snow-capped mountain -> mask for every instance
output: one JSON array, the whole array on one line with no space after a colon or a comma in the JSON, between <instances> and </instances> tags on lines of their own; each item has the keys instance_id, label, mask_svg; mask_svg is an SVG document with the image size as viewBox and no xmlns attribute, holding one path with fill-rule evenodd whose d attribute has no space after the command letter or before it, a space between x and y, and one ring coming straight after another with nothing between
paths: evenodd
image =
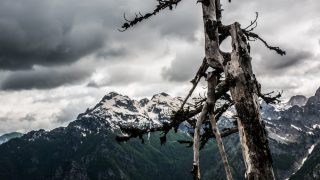
<instances>
[{"instance_id":1,"label":"snow-capped mountain","mask_svg":"<svg viewBox=\"0 0 320 180\"><path fill-rule=\"evenodd\" d=\"M112 129L116 129L120 126L132 126L138 128L145 128L159 126L164 122L170 121L170 116L174 110L178 110L183 100L179 97L172 97L165 93L156 94L150 99L145 98L140 100L135 100L123 95L113 92L111 92L102 98L102 100L95 106L86 110L87 111L78 115L77 119L91 118L103 120ZM298 95L291 98L289 102L273 105L269 105L263 102L261 103L262 109L261 113L264 120L271 139L284 143L293 143L298 141L302 134L309 136L313 136L320 127L319 113L318 109L317 101L320 97L316 96L310 97L308 100L303 96ZM226 122L235 114L235 110L232 108L223 114L223 117L219 124L223 126L230 123Z\"/></svg>"},{"instance_id":2,"label":"snow-capped mountain","mask_svg":"<svg viewBox=\"0 0 320 180\"><path fill-rule=\"evenodd\" d=\"M304 148L298 148L291 151L291 155L296 157L293 161L291 172L283 172L282 177L289 177L290 173L294 172L302 166L310 152L317 143L320 135L320 87L314 96L307 98L301 95L293 96L288 102L272 105L261 102L261 113L267 129L270 141L273 142L270 146L274 154L281 156L289 152L285 149L296 144L303 144ZM182 98L176 97L172 97L166 93L162 93L155 95L150 99L134 100L122 95L112 92L107 95L94 107L79 115L77 119L90 118L103 120L109 125L111 129L116 129L120 126L132 126L138 128L145 128L157 126L161 126L163 122L170 121L170 115L173 110L177 110L182 102ZM220 127L230 126L230 119L236 114L233 107L223 114L222 118L219 122ZM278 173L281 174L280 170Z\"/></svg>"},{"instance_id":3,"label":"snow-capped mountain","mask_svg":"<svg viewBox=\"0 0 320 180\"><path fill-rule=\"evenodd\" d=\"M157 126L161 126L163 122L169 121L172 111L177 110L182 102L182 98L171 96L165 93L156 94L150 99L135 100L120 94L113 92L103 97L99 103L93 107L78 115L77 119L65 127L61 127L50 131L40 130L30 132L22 136L0 145L0 176L9 179L29 179L27 177L40 177L37 179L49 179L45 177L56 177L56 179L93 179L99 179L117 177L127 178L141 173L135 170L133 174L129 170L133 170L137 166L145 169L144 165L147 160L150 166L154 166L154 160L160 163L153 169L162 168L166 172L167 164L153 156L148 155L146 159L144 154L154 153L158 152L158 146L147 147L133 143L128 145L129 149L125 150L125 146L118 145L114 138L114 132L118 133L119 126L132 126L138 128L147 128ZM274 162L276 176L280 179L286 179L302 167L304 162L308 162L309 155L317 144L320 136L320 87L314 96L308 98L306 102L300 97L294 97L287 103L271 105L261 102L261 112L269 137L269 142ZM235 134L225 139L226 149L230 157L230 162L235 172L239 172L235 179L243 178L242 170L244 170L238 136ZM232 108L225 112L218 125L222 127L230 125L230 121L236 111ZM212 169L209 174L220 173L222 167L208 163ZM168 154L180 154L186 150L180 148L169 150ZM141 158L145 158L143 162L136 164ZM181 178L187 175L183 174L174 178ZM181 163L174 167L182 167ZM157 156L164 156L163 152ZM18 172L16 168L24 170ZM183 128L181 134L185 134ZM100 159L104 159L102 165ZM144 171L147 175L150 171ZM184 139L189 136L183 135ZM219 161L215 155L215 160ZM192 159L190 155L190 164Z\"/></svg>"},{"instance_id":4,"label":"snow-capped mountain","mask_svg":"<svg viewBox=\"0 0 320 180\"><path fill-rule=\"evenodd\" d=\"M165 93L156 94L150 99L145 98L140 100L131 99L127 96L122 95L114 92L111 92L102 98L102 100L94 107L79 115L77 119L88 118L101 119L105 120L108 125L113 129L117 129L120 126L133 126L137 128L146 128L150 127L161 126L162 123L170 121L170 115L174 110L178 110L183 100L179 97L172 97Z\"/></svg>"},{"instance_id":5,"label":"snow-capped mountain","mask_svg":"<svg viewBox=\"0 0 320 180\"><path fill-rule=\"evenodd\" d=\"M279 104L274 106L270 105L262 104L262 116L265 121L267 129L271 138L279 141L284 143L291 142L298 142L301 137L301 134L308 136L313 136L318 133L320 126L320 94L316 92L316 95L311 97L308 99L303 96L293 96L288 103ZM320 87L319 89L317 92L320 92Z\"/></svg>"}]
</instances>

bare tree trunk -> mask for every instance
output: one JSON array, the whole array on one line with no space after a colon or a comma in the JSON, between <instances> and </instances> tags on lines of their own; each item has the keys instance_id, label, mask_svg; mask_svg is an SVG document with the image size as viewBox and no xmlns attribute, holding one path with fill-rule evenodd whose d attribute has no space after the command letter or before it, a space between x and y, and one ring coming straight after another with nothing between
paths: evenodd
<instances>
[{"instance_id":1,"label":"bare tree trunk","mask_svg":"<svg viewBox=\"0 0 320 180\"><path fill-rule=\"evenodd\" d=\"M209 66L220 72L224 71L226 88L222 94L226 95L227 90L230 90L233 101L230 105L234 103L238 115L237 119L241 145L246 169L245 177L249 180L270 180L274 179L271 155L268 144L267 134L260 114L260 110L257 95L272 102L278 97L266 97L260 92L260 88L252 71L248 40L250 38L261 40L268 49L276 51L279 55L285 55L285 52L278 47L273 47L269 45L259 36L251 31L255 28L256 20L252 22L247 28L241 30L239 22L231 25L225 26L221 23L221 7L220 0L197 0L202 3L204 29L205 35L205 61L199 70L192 84L195 84L182 104L179 112L183 114L183 107L193 92L204 73ZM232 179L221 137L216 124L214 113L215 95L214 90L217 80L213 81L208 81L208 98L196 123L194 138L194 171L195 179L200 179L199 158L199 144L201 125L209 113L212 118L210 119L212 124L214 133L217 138L219 149L223 159L228 178ZM158 4L152 13L147 13L143 15L140 12L133 20L129 20L124 17L125 21L120 31L124 31L142 21L156 14L162 10L167 9L171 10L173 6L178 4L181 0L158 0ZM219 47L221 42L230 35L232 39L232 53L222 52ZM156 128L152 131L158 131L162 130L166 134L172 126L177 129L176 122L162 128ZM129 137L137 137L138 133L141 139L143 133L149 131L144 131L134 134ZM128 140L128 137L118 139L124 141Z\"/></svg>"},{"instance_id":2,"label":"bare tree trunk","mask_svg":"<svg viewBox=\"0 0 320 180\"><path fill-rule=\"evenodd\" d=\"M207 60L207 63L212 67L221 67L220 62L222 62L223 58L219 51L220 51L219 46L219 41L218 28L217 28L213 31L208 32L208 27L211 22L216 22L222 20L219 18L217 18L216 14L216 10L215 1L213 0L206 0L210 3L207 6L205 2L202 5L203 14L203 18L205 37L205 56Z\"/></svg>"},{"instance_id":3,"label":"bare tree trunk","mask_svg":"<svg viewBox=\"0 0 320 180\"><path fill-rule=\"evenodd\" d=\"M226 78L235 82L230 88L232 98L235 103L235 107L238 115L238 127L240 136L240 140L246 169L245 177L249 180L270 180L274 179L271 155L269 149L266 131L263 122L261 118L259 105L257 97L258 92L254 85L254 74L252 73L251 60L248 48L248 45L238 23L231 24L230 32L232 39L232 51L230 59L225 59L221 54L219 47L219 40L218 27L211 24L217 23L221 20L220 7L220 0L204 0L202 5L203 13L203 18L205 34L205 52L207 61L210 66L213 67L223 68Z\"/></svg>"},{"instance_id":4,"label":"bare tree trunk","mask_svg":"<svg viewBox=\"0 0 320 180\"><path fill-rule=\"evenodd\" d=\"M258 102L257 91L254 84L254 76L251 65L251 58L249 54L248 45L244 40L244 36L241 31L240 24L236 23L231 25L230 33L232 38L232 49L231 58L223 68L227 78L233 79L235 83L230 88L231 94L234 101L237 112L237 119L240 138L240 142L242 147L243 156L246 168L245 178L249 180L270 180L274 179L274 175L272 167L272 161L269 149L266 130L260 114L260 106Z\"/></svg>"},{"instance_id":5,"label":"bare tree trunk","mask_svg":"<svg viewBox=\"0 0 320 180\"><path fill-rule=\"evenodd\" d=\"M215 96L215 91L217 83L217 77L213 75L211 77L209 73L208 78L208 96L207 101L209 108L210 106L209 112L209 116L212 127L213 132L215 136L216 140L219 150L223 163L226 174L228 180L233 180L233 179L230 167L228 161L227 156L223 143L222 138L218 129L214 113L214 109L216 101Z\"/></svg>"}]
</instances>

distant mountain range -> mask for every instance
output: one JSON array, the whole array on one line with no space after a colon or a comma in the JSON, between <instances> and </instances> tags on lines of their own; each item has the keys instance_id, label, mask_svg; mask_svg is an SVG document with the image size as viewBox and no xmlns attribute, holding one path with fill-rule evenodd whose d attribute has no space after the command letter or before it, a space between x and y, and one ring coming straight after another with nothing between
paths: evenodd
<instances>
[{"instance_id":1,"label":"distant mountain range","mask_svg":"<svg viewBox=\"0 0 320 180\"><path fill-rule=\"evenodd\" d=\"M132 140L127 143L118 144L115 140L115 135L120 133L119 126L132 126L139 128L161 126L163 122L170 121L170 112L177 109L183 100L178 97L172 97L165 93L156 94L150 99L134 100L126 96L113 92L103 97L101 101L95 106L78 115L77 119L67 126L48 131L43 130L33 131L0 145L0 179L11 180L38 180L56 180L61 179L65 180L114 179L192 179L190 172L192 164L192 149L177 143L177 139L191 139L183 127L179 133L170 133L166 146L160 146L158 133L153 133L145 144L137 140ZM301 95L294 96L286 103L271 105L261 102L262 115L269 135L271 151L273 157L275 173L278 179L320 179L320 148L318 144L320 133L320 87L313 96L308 98ZM203 179L225 179L222 165L216 145L213 140L201 152L201 163ZM244 167L237 133L224 139L232 170L235 179L243 179ZM231 107L223 116L219 123L220 127L226 126L235 112Z\"/></svg>"}]
</instances>

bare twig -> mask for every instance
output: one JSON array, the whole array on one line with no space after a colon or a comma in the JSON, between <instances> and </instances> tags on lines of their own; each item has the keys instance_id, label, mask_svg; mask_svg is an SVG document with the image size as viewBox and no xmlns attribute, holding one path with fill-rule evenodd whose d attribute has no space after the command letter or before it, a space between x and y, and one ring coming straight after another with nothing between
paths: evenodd
<instances>
[{"instance_id":1,"label":"bare twig","mask_svg":"<svg viewBox=\"0 0 320 180\"><path fill-rule=\"evenodd\" d=\"M183 108L187 101L190 97L194 91L200 81L203 76L205 76L205 72L208 68L208 66L206 62L206 59L204 58L203 62L195 76L194 79L191 80L191 82L193 85L193 86L190 90L188 94L184 100L180 107L180 110L183 109Z\"/></svg>"},{"instance_id":2,"label":"bare twig","mask_svg":"<svg viewBox=\"0 0 320 180\"><path fill-rule=\"evenodd\" d=\"M172 10L174 6L177 6L180 1L181 3L181 0L157 0L158 2L158 4L152 13L147 13L143 15L139 12L139 14L136 14L134 19L132 20L128 20L124 14L124 18L126 22L122 25L121 30L119 29L120 32L126 31L128 28L132 27L138 23L149 18L154 15L155 15L160 12L160 11L169 8L167 9Z\"/></svg>"},{"instance_id":3,"label":"bare twig","mask_svg":"<svg viewBox=\"0 0 320 180\"><path fill-rule=\"evenodd\" d=\"M259 12L255 12L256 14L256 16L254 20L255 21L251 21L250 25L249 25L245 28L243 29L247 31L252 31L257 27L258 13ZM249 29L250 28L252 29Z\"/></svg>"}]
</instances>

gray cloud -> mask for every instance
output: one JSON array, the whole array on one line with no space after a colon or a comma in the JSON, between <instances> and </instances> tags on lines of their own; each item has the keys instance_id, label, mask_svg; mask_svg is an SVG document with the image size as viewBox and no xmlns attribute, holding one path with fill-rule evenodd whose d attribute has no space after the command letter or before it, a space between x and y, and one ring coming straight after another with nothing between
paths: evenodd
<instances>
[{"instance_id":1,"label":"gray cloud","mask_svg":"<svg viewBox=\"0 0 320 180\"><path fill-rule=\"evenodd\" d=\"M313 57L313 54L310 52L302 50L287 50L287 55L285 56L279 56L274 53L271 55L263 57L264 61L266 62L266 66L271 69L275 69L275 70L287 68L305 61Z\"/></svg>"},{"instance_id":2,"label":"gray cloud","mask_svg":"<svg viewBox=\"0 0 320 180\"><path fill-rule=\"evenodd\" d=\"M169 46L163 40L166 38L177 38L189 41L195 41L195 33L201 24L198 18L192 18L196 13L200 18L201 14L201 7L191 13L188 11L195 6L195 2L184 2L172 11L163 11L157 16L123 33L118 32L117 29L124 20L122 16L123 12L127 12L128 18L136 12L148 12L153 10L155 4L147 1L149 3L142 3L135 1L124 2L109 0L104 1L98 0L94 0L90 3L86 2L79 2L75 0L66 1L60 0L54 1L33 0L29 1L17 0L13 3L9 0L0 0L0 70L6 70L9 75L0 79L1 89L9 90L30 89L36 88L43 89L53 88L65 84L71 84L88 76L88 72L82 73L80 70L79 76L75 77L70 73L65 72L60 73L58 69L68 67L72 71L78 71L69 65L77 62L82 58L92 54L96 59L130 61L131 58L137 57L146 52L161 52ZM108 73L112 78L106 81L104 85L128 83L131 80L137 79L136 73L131 73L129 78L114 71ZM48 68L48 73L33 70L34 66L42 66ZM60 76L57 74L64 74L64 78ZM168 21L169 16L173 20ZM54 76L48 76L51 72ZM186 18L186 13L190 18ZM52 65L55 70L52 70Z\"/></svg>"},{"instance_id":3,"label":"gray cloud","mask_svg":"<svg viewBox=\"0 0 320 180\"><path fill-rule=\"evenodd\" d=\"M200 8L192 13L188 13L191 6L195 6L195 3L185 2L181 3L175 11L165 11L160 13L159 16L152 18L152 21L137 25L136 30L131 30L124 33L119 33L117 29L123 21L122 13L139 11L146 12L152 11L154 7L154 3L145 3L133 1L128 1L124 2L109 0L94 0L91 2L81 2L74 0L65 1L61 0L54 1L42 0L32 0L28 1L20 0L16 0L13 2L9 0L0 0L0 69L17 70L26 69L30 69L35 65L48 66L70 64L89 54L95 53L98 50L104 48L104 51L100 51L100 55L104 57L120 56L125 53L124 49L128 47L132 48L132 44L140 44L136 41L141 41L141 38L132 38L138 34L145 35L154 31L160 33L152 34L153 37L147 37L149 41L156 40L158 36L163 36L178 37L186 39L194 39L194 32L200 26L200 21L191 17L195 13L200 16ZM113 46L114 43L119 44L121 49ZM168 17L176 19L173 21L168 21ZM190 14L190 18L185 17L186 14ZM134 13L128 13L129 18Z\"/></svg>"},{"instance_id":4,"label":"gray cloud","mask_svg":"<svg viewBox=\"0 0 320 180\"><path fill-rule=\"evenodd\" d=\"M73 119L76 115L87 107L91 107L99 100L96 95L102 96L109 91L115 91L132 96L146 97L162 91L168 92L173 95L185 95L191 86L187 81L191 80L203 58L203 30L201 10L201 4L192 1L184 0L172 11L164 11L146 21L123 33L117 31L123 21L123 13L126 12L127 18L131 18L137 12L145 13L153 10L156 1L144 0L94 0L88 1L66 0L0 0L0 126L0 133L21 130L25 131L40 128L50 129ZM244 27L254 19L254 12L259 12L258 26L254 31L272 45L281 47L287 51L287 56L281 57L265 48L260 42L252 42L253 67L257 77L260 81L265 92L278 89L283 90L286 97L297 94L313 95L320 82L317 61L319 33L319 13L320 3L313 0L306 0L302 2L298 0L246 0L245 3L241 1L223 2L223 15L224 23L229 24L237 20ZM26 115L31 113L36 121L21 121ZM32 89L25 91L9 91L21 89ZM78 88L80 83L89 87ZM90 63L80 64L83 60Z\"/></svg>"},{"instance_id":5,"label":"gray cloud","mask_svg":"<svg viewBox=\"0 0 320 180\"><path fill-rule=\"evenodd\" d=\"M162 68L162 70L161 74L162 78L170 81L181 82L190 81L195 74L198 68L201 64L202 62L202 58L200 58L205 56L201 54L202 50L198 47L189 46L184 48L180 50L178 50L175 58L171 63L170 65Z\"/></svg>"},{"instance_id":6,"label":"gray cloud","mask_svg":"<svg viewBox=\"0 0 320 180\"><path fill-rule=\"evenodd\" d=\"M314 57L314 53L310 51L298 49L294 49L287 46L282 46L280 47L286 51L286 55L285 56L281 56L263 46L262 44L253 44L253 61L252 61L255 73L259 75L264 75L275 76L284 75L293 68L294 68L298 65L306 62L310 60Z\"/></svg>"},{"instance_id":7,"label":"gray cloud","mask_svg":"<svg viewBox=\"0 0 320 180\"><path fill-rule=\"evenodd\" d=\"M5 90L11 90L32 89L47 89L56 87L67 84L72 84L80 82L87 78L91 75L91 69L79 68L57 68L55 69L45 68L41 67L43 68L39 68L31 70L18 71L12 72L6 75L6 76L0 85L0 89Z\"/></svg>"},{"instance_id":8,"label":"gray cloud","mask_svg":"<svg viewBox=\"0 0 320 180\"><path fill-rule=\"evenodd\" d=\"M58 113L55 118L57 123L61 124L66 123L67 123L76 119L77 115L81 113L82 112L84 112L84 108L79 106L77 103L77 105L73 104L68 104L70 105L66 107L61 110L62 111Z\"/></svg>"},{"instance_id":9,"label":"gray cloud","mask_svg":"<svg viewBox=\"0 0 320 180\"><path fill-rule=\"evenodd\" d=\"M15 0L14 3L9 0L0 0L0 7L1 16L0 23L0 69L7 69L11 70L20 69L31 69L33 65L41 65L45 66L69 64L88 54L89 54L102 47L106 38L102 24L97 18L94 22L81 17L85 12L80 13L77 9L82 10L81 4L73 5L69 2L62 3L61 1L54 2L38 0L25 1L21 0Z\"/></svg>"},{"instance_id":10,"label":"gray cloud","mask_svg":"<svg viewBox=\"0 0 320 180\"><path fill-rule=\"evenodd\" d=\"M165 11L160 14L151 21L149 22L151 27L154 27L158 31L164 36L168 36L169 38L176 37L188 40L189 41L194 41L195 39L195 32L200 28L202 28L202 23L201 19L202 13L200 4L196 4L195 2L189 1L190 2L184 1L178 5L176 9L173 9L173 11ZM199 17L200 18L195 18L195 17ZM192 8L192 12L190 11Z\"/></svg>"},{"instance_id":11,"label":"gray cloud","mask_svg":"<svg viewBox=\"0 0 320 180\"><path fill-rule=\"evenodd\" d=\"M27 121L32 122L36 121L36 117L35 119L36 114L32 113L29 113L24 116L25 117L20 118L20 121Z\"/></svg>"},{"instance_id":12,"label":"gray cloud","mask_svg":"<svg viewBox=\"0 0 320 180\"><path fill-rule=\"evenodd\" d=\"M127 85L132 83L141 81L145 78L145 74L142 68L136 68L124 65L118 65L120 66L115 66L111 68L106 70L107 71L101 79L97 80L91 80L87 85L87 87L98 88L104 86L116 86Z\"/></svg>"},{"instance_id":13,"label":"gray cloud","mask_svg":"<svg viewBox=\"0 0 320 180\"><path fill-rule=\"evenodd\" d=\"M125 59L125 56L131 53L129 51L126 47L122 46L120 47L109 47L99 51L96 53L96 57L99 58L106 59L113 58L120 58ZM118 60L120 59L116 59Z\"/></svg>"}]
</instances>

